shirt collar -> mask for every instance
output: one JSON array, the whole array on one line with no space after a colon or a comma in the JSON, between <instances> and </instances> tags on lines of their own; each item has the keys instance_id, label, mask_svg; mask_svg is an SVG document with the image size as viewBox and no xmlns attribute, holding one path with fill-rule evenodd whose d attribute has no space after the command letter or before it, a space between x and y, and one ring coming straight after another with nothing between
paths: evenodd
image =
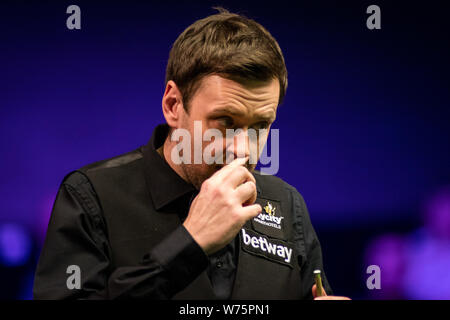
<instances>
[{"instance_id":1,"label":"shirt collar","mask_svg":"<svg viewBox=\"0 0 450 320\"><path fill-rule=\"evenodd\" d=\"M172 202L177 200L188 193L193 193L197 191L193 185L188 183L177 174L162 157L158 154L157 149L162 146L169 132L170 127L166 124L162 124L157 126L154 130L151 138L147 145L143 147L144 164L145 176L150 195L156 210L158 210Z\"/></svg>"}]
</instances>

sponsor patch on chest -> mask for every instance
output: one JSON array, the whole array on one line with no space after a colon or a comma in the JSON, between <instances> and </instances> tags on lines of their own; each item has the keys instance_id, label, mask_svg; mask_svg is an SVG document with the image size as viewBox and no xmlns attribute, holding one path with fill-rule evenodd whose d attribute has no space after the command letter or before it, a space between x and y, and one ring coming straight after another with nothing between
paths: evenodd
<instances>
[{"instance_id":1,"label":"sponsor patch on chest","mask_svg":"<svg viewBox=\"0 0 450 320\"><path fill-rule=\"evenodd\" d=\"M263 257L268 259L288 266L293 268L292 261L293 263L293 247L290 243L283 241L275 239L270 239L265 236L248 229L243 228L240 232L242 249L247 252L253 254Z\"/></svg>"},{"instance_id":2,"label":"sponsor patch on chest","mask_svg":"<svg viewBox=\"0 0 450 320\"><path fill-rule=\"evenodd\" d=\"M284 221L285 217L282 215L280 202L276 201L259 198L254 202L260 204L263 210L260 214L252 219L252 225L255 230L270 236L282 239L286 239L284 229Z\"/></svg>"}]
</instances>

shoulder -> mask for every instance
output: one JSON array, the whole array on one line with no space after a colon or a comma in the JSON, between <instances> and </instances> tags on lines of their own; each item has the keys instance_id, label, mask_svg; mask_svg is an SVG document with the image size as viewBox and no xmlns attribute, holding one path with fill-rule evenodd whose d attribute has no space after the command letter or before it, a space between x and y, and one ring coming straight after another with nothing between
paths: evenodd
<instances>
[{"instance_id":1,"label":"shoulder","mask_svg":"<svg viewBox=\"0 0 450 320\"><path fill-rule=\"evenodd\" d=\"M67 174L63 179L62 186L63 187L70 192L75 192L82 195L97 196L92 183L92 179L96 177L102 176L111 178L118 175L123 175L131 170L113 170L115 169L128 168L132 166L142 159L142 155L141 148L140 148L133 151L103 160L98 161L84 166ZM140 170L132 170L136 172Z\"/></svg>"},{"instance_id":2,"label":"shoulder","mask_svg":"<svg viewBox=\"0 0 450 320\"><path fill-rule=\"evenodd\" d=\"M116 187L120 185L127 185L143 178L143 156L142 147L134 150L114 157L92 163L84 166L75 171L79 172L79 173L86 176L96 188L100 182L103 188L113 184Z\"/></svg>"},{"instance_id":3,"label":"shoulder","mask_svg":"<svg viewBox=\"0 0 450 320\"><path fill-rule=\"evenodd\" d=\"M142 147L134 150L120 155L116 156L103 160L98 161L81 167L78 171L86 174L92 172L101 170L105 170L115 168L120 168L128 166L140 160L143 158Z\"/></svg>"}]
</instances>

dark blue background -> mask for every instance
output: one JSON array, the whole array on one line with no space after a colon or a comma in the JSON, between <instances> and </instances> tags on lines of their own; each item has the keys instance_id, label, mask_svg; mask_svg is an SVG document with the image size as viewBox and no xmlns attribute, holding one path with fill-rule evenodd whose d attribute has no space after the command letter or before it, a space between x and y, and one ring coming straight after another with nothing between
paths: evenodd
<instances>
[{"instance_id":1,"label":"dark blue background","mask_svg":"<svg viewBox=\"0 0 450 320\"><path fill-rule=\"evenodd\" d=\"M0 224L15 223L24 226L33 240L32 257L26 266L0 269L1 280L8 285L1 296L12 298L29 297L30 277L44 236L52 204L61 181L65 174L86 164L127 152L147 142L155 125L163 121L161 107L166 63L171 44L189 24L214 12L210 7L218 5L253 18L266 27L278 41L284 53L289 74L289 83L286 100L279 110L274 128L280 128L280 177L296 187L305 198L324 251L325 268L336 293L356 297L365 296L365 269L361 259L365 242L373 235L389 231L406 231L421 224L420 205L426 196L440 186L450 183L449 33L448 14L443 2L434 1L418 4L407 1L344 1L276 1L269 3L258 1L191 1L187 3L136 1L16 1L0 3L0 62L0 120L1 158L0 191L1 199ZM371 3L381 6L382 30L366 29L366 9ZM66 9L71 3L81 6L81 30L68 30Z\"/></svg>"}]
</instances>

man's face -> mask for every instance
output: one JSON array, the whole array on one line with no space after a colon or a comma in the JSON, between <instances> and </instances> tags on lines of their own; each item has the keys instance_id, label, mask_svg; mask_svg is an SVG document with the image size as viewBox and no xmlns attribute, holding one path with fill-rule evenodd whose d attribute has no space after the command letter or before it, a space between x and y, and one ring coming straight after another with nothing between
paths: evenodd
<instances>
[{"instance_id":1,"label":"man's face","mask_svg":"<svg viewBox=\"0 0 450 320\"><path fill-rule=\"evenodd\" d=\"M201 164L195 164L193 160L190 164L182 163L181 168L188 179L198 190L202 183L231 160L238 157L249 156L251 151L254 160L258 159L262 151L260 147L265 145L268 134L259 134L249 139L249 135L253 132L259 133L261 128L269 130L276 117L280 88L277 78L263 84L244 86L234 81L215 75L211 75L203 78L201 85L189 103L189 112L181 111L181 128L188 130L191 138L191 156L198 150L194 150L195 146L201 146L202 155L209 154L217 159L223 157L222 164L213 163L208 165L203 157ZM215 129L217 134L220 130L222 138L213 137L210 141L203 141L205 132ZM239 134L227 137L227 129L241 130ZM247 168L251 171L256 167L256 161L247 164ZM198 130L201 123L201 136ZM197 131L193 130L196 122Z\"/></svg>"}]
</instances>

